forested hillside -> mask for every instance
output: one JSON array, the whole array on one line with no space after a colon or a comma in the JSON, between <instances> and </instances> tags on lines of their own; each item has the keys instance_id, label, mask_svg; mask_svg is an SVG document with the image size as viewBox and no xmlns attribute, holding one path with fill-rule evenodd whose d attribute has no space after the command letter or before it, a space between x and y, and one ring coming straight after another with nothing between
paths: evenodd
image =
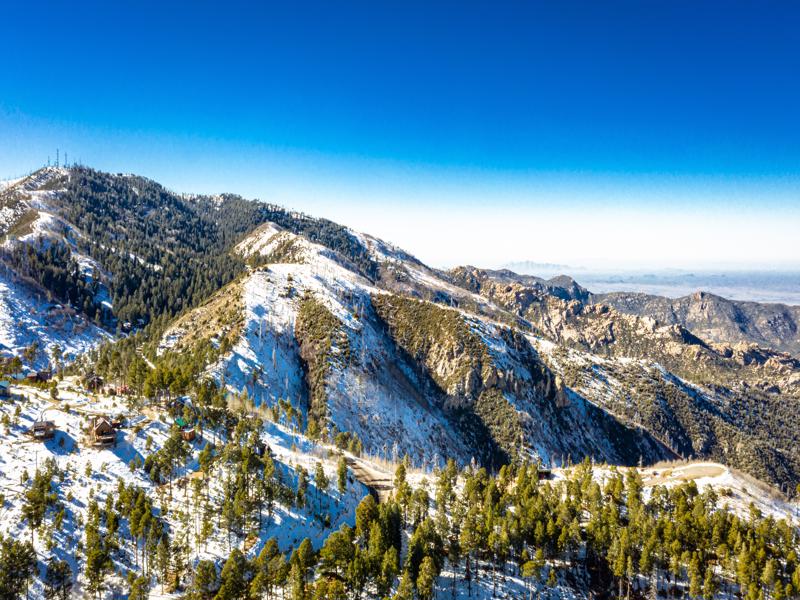
<instances>
[{"instance_id":1,"label":"forested hillside","mask_svg":"<svg viewBox=\"0 0 800 600\"><path fill-rule=\"evenodd\" d=\"M378 277L378 266L348 229L326 220L316 219L271 205L231 195L203 196L176 194L149 179L131 175L111 175L80 166L66 169L44 169L1 193L0 202L17 207L31 204L4 231L10 239L25 239L29 244L11 244L1 258L12 268L34 280L58 300L67 302L107 326L128 322L135 324L171 318L205 299L244 270L244 259L231 251L235 244L261 224L270 221L339 252L369 278ZM36 231L37 210L55 218L58 226ZM99 285L107 289L112 309L104 312L100 304ZM76 268L82 258L98 267L90 270Z\"/></svg>"}]
</instances>

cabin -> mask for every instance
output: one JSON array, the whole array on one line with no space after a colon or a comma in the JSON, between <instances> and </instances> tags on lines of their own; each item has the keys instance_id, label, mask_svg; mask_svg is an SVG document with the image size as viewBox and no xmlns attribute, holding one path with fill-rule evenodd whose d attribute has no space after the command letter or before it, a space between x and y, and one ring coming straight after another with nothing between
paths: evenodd
<instances>
[{"instance_id":1,"label":"cabin","mask_svg":"<svg viewBox=\"0 0 800 600\"><path fill-rule=\"evenodd\" d=\"M90 417L87 429L87 438L90 445L94 447L102 447L115 446L117 432L108 418L103 416Z\"/></svg>"},{"instance_id":2,"label":"cabin","mask_svg":"<svg viewBox=\"0 0 800 600\"><path fill-rule=\"evenodd\" d=\"M28 383L40 383L49 381L52 377L52 372L49 370L41 370L33 373L28 373L25 379Z\"/></svg>"},{"instance_id":3,"label":"cabin","mask_svg":"<svg viewBox=\"0 0 800 600\"><path fill-rule=\"evenodd\" d=\"M38 420L34 422L31 432L35 440L42 441L52 439L55 435L55 425L53 421Z\"/></svg>"},{"instance_id":4,"label":"cabin","mask_svg":"<svg viewBox=\"0 0 800 600\"><path fill-rule=\"evenodd\" d=\"M10 386L10 382L6 381L0 381L0 398L9 398L11 395Z\"/></svg>"},{"instance_id":5,"label":"cabin","mask_svg":"<svg viewBox=\"0 0 800 600\"><path fill-rule=\"evenodd\" d=\"M182 417L179 417L174 420L174 424L180 429L182 437L185 441L194 441L196 434L194 427L190 424Z\"/></svg>"},{"instance_id":6,"label":"cabin","mask_svg":"<svg viewBox=\"0 0 800 600\"><path fill-rule=\"evenodd\" d=\"M94 373L88 373L84 379L84 384L87 390L92 392L96 392L101 389L104 383L102 377L101 377Z\"/></svg>"},{"instance_id":7,"label":"cabin","mask_svg":"<svg viewBox=\"0 0 800 600\"><path fill-rule=\"evenodd\" d=\"M539 465L538 472L538 477L539 481L548 480L552 478L552 471L549 469Z\"/></svg>"}]
</instances>

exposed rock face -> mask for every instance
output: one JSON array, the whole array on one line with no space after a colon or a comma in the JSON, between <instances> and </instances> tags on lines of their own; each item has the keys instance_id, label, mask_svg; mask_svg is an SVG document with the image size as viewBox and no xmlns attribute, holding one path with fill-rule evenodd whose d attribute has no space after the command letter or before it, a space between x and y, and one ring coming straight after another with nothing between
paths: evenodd
<instances>
[{"instance_id":1,"label":"exposed rock face","mask_svg":"<svg viewBox=\"0 0 800 600\"><path fill-rule=\"evenodd\" d=\"M610 305L620 312L633 315L648 315L663 325L676 324L685 327L701 338L710 342L729 343L748 342L797 355L800 351L800 306L733 301L705 292L697 292L689 296L673 299L643 294L617 293L590 296L592 302Z\"/></svg>"},{"instance_id":2,"label":"exposed rock face","mask_svg":"<svg viewBox=\"0 0 800 600\"><path fill-rule=\"evenodd\" d=\"M379 294L372 297L373 305L396 343L435 383L442 392L440 401L480 452L484 462L499 464L515 457L520 450L528 449L545 458L558 458L592 456L596 459L634 463L641 459L652 460L656 457L670 457L675 455L644 431L631 429L568 390L560 376L552 372L539 358L528 338L512 328L498 326L434 304L390 294Z\"/></svg>"},{"instance_id":3,"label":"exposed rock face","mask_svg":"<svg viewBox=\"0 0 800 600\"><path fill-rule=\"evenodd\" d=\"M481 294L526 319L535 330L558 342L599 354L656 360L679 373L699 380L730 384L743 383L761 388L800 394L800 362L782 349L795 347L796 327L794 313L800 313L800 307L734 302L702 292L678 300L635 294L592 295L569 279L563 277L547 281L528 276L517 276L507 271L495 272L464 267L451 272L452 277L469 285ZM762 342L774 339L781 342L773 348Z\"/></svg>"},{"instance_id":4,"label":"exposed rock face","mask_svg":"<svg viewBox=\"0 0 800 600\"><path fill-rule=\"evenodd\" d=\"M497 300L502 305L524 314L531 303L543 301L547 298L578 301L584 305L605 305L622 314L651 318L658 325L680 325L707 342L728 343L747 342L795 355L800 354L800 306L793 306L729 300L711 293L699 291L691 295L676 299L638 293L618 292L606 294L593 294L568 277L562 276L547 280L532 276L516 274L507 270L496 271L479 269L472 267L459 267L448 272L452 280L472 291Z\"/></svg>"},{"instance_id":5,"label":"exposed rock face","mask_svg":"<svg viewBox=\"0 0 800 600\"><path fill-rule=\"evenodd\" d=\"M800 455L795 424L800 420L800 361L789 353L768 346L764 341L777 340L781 349L795 347L794 309L790 307L731 302L703 292L677 301L634 294L591 295L567 278L545 281L537 278L465 267L450 271L450 278L519 316L525 325L550 342L536 342L547 354L547 366L563 378L570 396L576 392L627 423L641 426L679 456L719 459L773 483L800 481Z\"/></svg>"}]
</instances>

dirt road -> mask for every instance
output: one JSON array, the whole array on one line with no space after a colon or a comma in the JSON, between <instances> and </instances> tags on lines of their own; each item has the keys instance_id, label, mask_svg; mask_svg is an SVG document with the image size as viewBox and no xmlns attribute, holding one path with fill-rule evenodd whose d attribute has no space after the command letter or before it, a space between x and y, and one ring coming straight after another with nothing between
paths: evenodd
<instances>
[{"instance_id":1,"label":"dirt road","mask_svg":"<svg viewBox=\"0 0 800 600\"><path fill-rule=\"evenodd\" d=\"M385 501L391 494L393 490L393 475L379 469L374 465L361 459L349 456L345 456L348 466L356 479L368 487L376 493L380 501Z\"/></svg>"}]
</instances>

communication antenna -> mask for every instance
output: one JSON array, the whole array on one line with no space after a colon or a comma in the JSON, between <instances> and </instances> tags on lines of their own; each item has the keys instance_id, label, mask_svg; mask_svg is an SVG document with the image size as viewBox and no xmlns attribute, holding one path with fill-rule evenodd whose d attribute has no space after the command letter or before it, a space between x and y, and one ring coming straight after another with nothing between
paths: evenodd
<instances>
[{"instance_id":1,"label":"communication antenna","mask_svg":"<svg viewBox=\"0 0 800 600\"><path fill-rule=\"evenodd\" d=\"M57 167L59 167L59 149L57 148L56 166Z\"/></svg>"}]
</instances>

